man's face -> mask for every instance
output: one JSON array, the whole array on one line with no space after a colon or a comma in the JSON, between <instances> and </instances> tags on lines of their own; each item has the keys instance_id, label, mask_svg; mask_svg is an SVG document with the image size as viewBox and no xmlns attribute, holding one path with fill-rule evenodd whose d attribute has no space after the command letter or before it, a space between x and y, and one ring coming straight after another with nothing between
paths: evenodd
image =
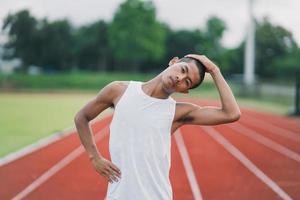
<instances>
[{"instance_id":1,"label":"man's face","mask_svg":"<svg viewBox=\"0 0 300 200\"><path fill-rule=\"evenodd\" d=\"M162 72L162 78L163 88L164 88L166 92L170 93L177 92L184 93L188 93L188 90L195 85L200 81L200 77L199 73L198 68L194 62L179 62L179 58L175 57L169 62L169 67Z\"/></svg>"}]
</instances>

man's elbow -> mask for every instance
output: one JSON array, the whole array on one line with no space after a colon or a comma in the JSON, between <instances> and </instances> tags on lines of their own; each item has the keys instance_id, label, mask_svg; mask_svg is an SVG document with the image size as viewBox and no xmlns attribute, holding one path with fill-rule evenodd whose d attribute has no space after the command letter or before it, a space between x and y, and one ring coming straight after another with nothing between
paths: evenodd
<instances>
[{"instance_id":1,"label":"man's elbow","mask_svg":"<svg viewBox=\"0 0 300 200\"><path fill-rule=\"evenodd\" d=\"M240 110L239 110L235 112L230 114L228 117L228 123L234 122L239 120L241 116L241 114Z\"/></svg>"},{"instance_id":2,"label":"man's elbow","mask_svg":"<svg viewBox=\"0 0 300 200\"><path fill-rule=\"evenodd\" d=\"M85 119L85 118L81 112L80 111L75 115L74 119L74 123L77 124L82 123Z\"/></svg>"}]
</instances>

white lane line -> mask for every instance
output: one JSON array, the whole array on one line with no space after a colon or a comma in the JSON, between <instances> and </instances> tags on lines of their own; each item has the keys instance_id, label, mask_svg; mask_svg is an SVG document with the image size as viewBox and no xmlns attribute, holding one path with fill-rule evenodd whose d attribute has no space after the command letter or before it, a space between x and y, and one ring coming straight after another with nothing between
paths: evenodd
<instances>
[{"instance_id":1,"label":"white lane line","mask_svg":"<svg viewBox=\"0 0 300 200\"><path fill-rule=\"evenodd\" d=\"M0 159L0 167L1 167L13 161L18 159L46 146L71 134L75 132L74 127L70 127L66 129L65 129L60 132L55 133L45 138L43 138L34 143L22 148L23 149L18 150L7 155L1 158Z\"/></svg>"},{"instance_id":2,"label":"white lane line","mask_svg":"<svg viewBox=\"0 0 300 200\"><path fill-rule=\"evenodd\" d=\"M243 117L245 116L242 117L246 120L243 120L243 123L253 125L253 126L261 128L266 130L274 134L276 134L283 137L290 139L294 141L300 142L300 134L296 134L296 133L279 127L272 124L268 122L260 120L258 120L252 117L247 116ZM300 133L300 130L299 131Z\"/></svg>"},{"instance_id":3,"label":"white lane line","mask_svg":"<svg viewBox=\"0 0 300 200\"><path fill-rule=\"evenodd\" d=\"M265 174L257 167L241 152L226 139L217 131L211 127L202 126L204 127L202 127L206 132L206 133L212 137L214 139L220 144L237 159L247 168L257 177L268 186L278 195L285 200L292 200L292 198L284 191L271 179Z\"/></svg>"},{"instance_id":4,"label":"white lane line","mask_svg":"<svg viewBox=\"0 0 300 200\"><path fill-rule=\"evenodd\" d=\"M197 182L193 168L183 139L180 131L178 129L174 134L175 139L181 158L183 162L184 167L187 174L187 177L192 190L193 194L195 200L202 200L203 198L202 196L199 188L200 188Z\"/></svg>"},{"instance_id":5,"label":"white lane line","mask_svg":"<svg viewBox=\"0 0 300 200\"><path fill-rule=\"evenodd\" d=\"M34 152L53 143L66 137L71 134L75 133L75 129L74 126L70 126L72 127L69 127L51 135L47 137L41 139L34 143L24 147L1 158L0 159L0 167L1 167L16 160L21 158ZM90 122L91 126L93 126L97 121L98 120L94 120Z\"/></svg>"},{"instance_id":6,"label":"white lane line","mask_svg":"<svg viewBox=\"0 0 300 200\"><path fill-rule=\"evenodd\" d=\"M0 159L0 167L1 167L16 160L21 158L34 152L53 143L66 137L71 134L75 133L75 129L74 126L70 126L72 127L69 127L51 135L47 137L41 139L34 143L24 147L1 158ZM98 121L95 120L89 123L92 125L94 124Z\"/></svg>"},{"instance_id":7,"label":"white lane line","mask_svg":"<svg viewBox=\"0 0 300 200\"><path fill-rule=\"evenodd\" d=\"M44 183L54 175L60 170L62 169L79 156L84 152L84 149L82 145L78 147L69 154L63 158L63 159L58 162L48 170L35 180L23 190L11 199L14 200L20 200L26 196L37 188ZM109 133L105 131L109 128L108 127L107 125L105 128L96 133L95 138L95 142L97 142L103 138ZM102 133L105 132L104 134Z\"/></svg>"},{"instance_id":8,"label":"white lane line","mask_svg":"<svg viewBox=\"0 0 300 200\"><path fill-rule=\"evenodd\" d=\"M294 160L298 162L300 162L300 155L297 153L277 143L266 137L261 135L254 131L240 124L234 124L230 125L227 126L229 126L236 131L268 147L273 150L278 152L289 158Z\"/></svg>"}]
</instances>

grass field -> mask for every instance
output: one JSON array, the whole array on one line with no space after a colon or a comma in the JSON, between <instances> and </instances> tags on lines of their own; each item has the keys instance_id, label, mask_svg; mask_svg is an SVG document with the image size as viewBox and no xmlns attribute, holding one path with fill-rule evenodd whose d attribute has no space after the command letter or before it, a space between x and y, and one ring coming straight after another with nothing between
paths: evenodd
<instances>
[{"instance_id":1,"label":"grass field","mask_svg":"<svg viewBox=\"0 0 300 200\"><path fill-rule=\"evenodd\" d=\"M11 93L3 94L0 94L0 108L1 112L0 123L0 138L1 142L0 149L0 157L8 153L18 149L53 133L64 129L73 126L73 119L75 114L87 101L93 97L93 94L85 93L80 94L44 93L37 94L23 93Z\"/></svg>"},{"instance_id":2,"label":"grass field","mask_svg":"<svg viewBox=\"0 0 300 200\"><path fill-rule=\"evenodd\" d=\"M66 90L64 89L73 90L97 90L103 87L107 84L113 80L147 80L154 76L153 74L126 73L118 73L80 72L74 72L72 73L62 73L50 75L45 75L43 74L34 76L25 74L20 74L18 73L6 76L0 74L0 88L19 89L36 89L38 90L45 89Z\"/></svg>"}]
</instances>

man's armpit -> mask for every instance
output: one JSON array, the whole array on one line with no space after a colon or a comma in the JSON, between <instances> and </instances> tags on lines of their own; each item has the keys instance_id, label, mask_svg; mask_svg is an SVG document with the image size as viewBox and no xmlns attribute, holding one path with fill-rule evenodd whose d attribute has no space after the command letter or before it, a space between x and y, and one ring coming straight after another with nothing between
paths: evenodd
<instances>
[{"instance_id":1,"label":"man's armpit","mask_svg":"<svg viewBox=\"0 0 300 200\"><path fill-rule=\"evenodd\" d=\"M183 117L177 121L184 124L193 122L194 121L194 117L189 116Z\"/></svg>"}]
</instances>

